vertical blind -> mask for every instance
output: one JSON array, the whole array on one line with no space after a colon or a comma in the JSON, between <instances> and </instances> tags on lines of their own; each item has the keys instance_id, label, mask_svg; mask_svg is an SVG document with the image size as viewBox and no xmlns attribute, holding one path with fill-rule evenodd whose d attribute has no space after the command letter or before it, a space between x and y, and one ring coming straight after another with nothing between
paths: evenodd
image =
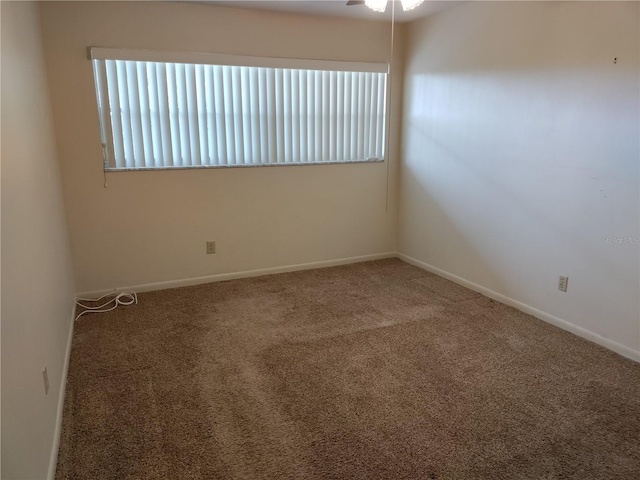
<instances>
[{"instance_id":1,"label":"vertical blind","mask_svg":"<svg viewBox=\"0 0 640 480\"><path fill-rule=\"evenodd\" d=\"M386 73L378 71L349 71L347 62L338 69L292 68L100 58L93 58L93 62L105 157L105 170L209 166L295 164L380 160L384 158L385 136ZM242 63L242 57L234 57L234 63ZM324 62L335 66L342 62Z\"/></svg>"}]
</instances>

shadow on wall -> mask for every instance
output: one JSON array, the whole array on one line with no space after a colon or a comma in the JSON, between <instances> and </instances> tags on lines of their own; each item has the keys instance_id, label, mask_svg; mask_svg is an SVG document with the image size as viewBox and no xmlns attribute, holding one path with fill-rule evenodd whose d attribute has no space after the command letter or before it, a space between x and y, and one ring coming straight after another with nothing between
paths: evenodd
<instances>
[{"instance_id":1,"label":"shadow on wall","mask_svg":"<svg viewBox=\"0 0 640 480\"><path fill-rule=\"evenodd\" d=\"M504 291L508 291L508 285L502 282L501 278L491 266L490 248L486 248L474 238L469 227L470 223L475 220L481 220L484 216L481 212L469 213L467 218L457 218L454 212L447 208L446 203L437 201L437 187L433 188L411 165L405 163L402 181L403 188L410 192L412 197L420 198L420 204L408 204L402 212L401 223L404 229L404 236L409 239L407 245L409 253L420 248L416 245L412 245L414 240L423 238L420 231L440 232L436 235L425 234L427 238L421 246L424 250L428 258L438 258L440 264L447 264L456 263L472 265L481 273L485 281L490 281L492 285L497 285ZM467 199L463 186L456 187L460 200ZM425 162L429 151L423 147L420 151L425 152ZM455 154L449 151L449 159ZM436 266L436 262L426 262ZM402 253L407 253L405 248ZM436 145L432 144L430 149Z\"/></svg>"}]
</instances>

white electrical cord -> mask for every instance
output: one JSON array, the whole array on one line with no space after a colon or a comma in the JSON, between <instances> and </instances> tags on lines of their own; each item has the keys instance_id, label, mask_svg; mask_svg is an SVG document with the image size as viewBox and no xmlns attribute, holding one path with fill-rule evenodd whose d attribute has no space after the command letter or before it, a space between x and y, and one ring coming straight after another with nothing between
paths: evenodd
<instances>
[{"instance_id":1,"label":"white electrical cord","mask_svg":"<svg viewBox=\"0 0 640 480\"><path fill-rule=\"evenodd\" d=\"M84 310L76 316L75 320L76 320L86 313L102 313L114 310L120 305L126 306L136 304L138 303L137 294L134 292L123 292L118 294L112 293L104 295L96 299L91 299L76 297L75 300L76 305L81 306ZM102 305L90 307L79 302L98 302L103 299L112 295L116 296ZM112 303L113 305L109 307Z\"/></svg>"}]
</instances>

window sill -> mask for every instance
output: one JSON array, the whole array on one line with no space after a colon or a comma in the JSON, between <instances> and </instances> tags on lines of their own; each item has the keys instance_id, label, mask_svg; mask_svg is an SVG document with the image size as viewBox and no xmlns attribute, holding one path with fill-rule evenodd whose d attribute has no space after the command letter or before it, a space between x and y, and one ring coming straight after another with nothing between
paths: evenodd
<instances>
[{"instance_id":1,"label":"window sill","mask_svg":"<svg viewBox=\"0 0 640 480\"><path fill-rule=\"evenodd\" d=\"M219 169L242 168L271 167L306 166L335 165L363 164L380 163L384 163L385 159L371 159L369 160L339 161L309 162L297 162L281 163L259 164L242 164L220 165L198 165L192 166L168 167L151 167L129 168L105 168L104 170L109 173L116 172L147 171L180 170L207 169Z\"/></svg>"}]
</instances>

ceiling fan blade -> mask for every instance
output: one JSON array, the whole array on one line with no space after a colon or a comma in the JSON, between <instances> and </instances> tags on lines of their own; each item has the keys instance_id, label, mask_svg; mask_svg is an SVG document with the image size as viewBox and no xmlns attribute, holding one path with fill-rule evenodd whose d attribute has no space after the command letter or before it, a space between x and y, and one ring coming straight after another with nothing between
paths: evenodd
<instances>
[{"instance_id":1,"label":"ceiling fan blade","mask_svg":"<svg viewBox=\"0 0 640 480\"><path fill-rule=\"evenodd\" d=\"M352 6L361 5L365 3L364 0L348 0L346 3L347 6Z\"/></svg>"}]
</instances>

